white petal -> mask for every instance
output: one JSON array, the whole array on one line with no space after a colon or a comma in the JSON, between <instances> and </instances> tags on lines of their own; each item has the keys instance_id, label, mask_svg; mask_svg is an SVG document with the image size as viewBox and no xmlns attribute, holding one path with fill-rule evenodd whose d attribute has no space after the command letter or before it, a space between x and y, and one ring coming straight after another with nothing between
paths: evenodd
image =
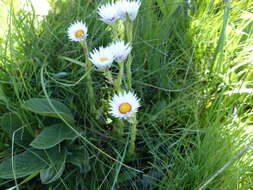
<instances>
[{"instance_id":1,"label":"white petal","mask_svg":"<svg viewBox=\"0 0 253 190\"><path fill-rule=\"evenodd\" d=\"M107 48L101 47L100 46L98 50L96 49L91 52L90 57L90 61L96 66L98 70L104 70L110 68L114 60L113 55L109 49Z\"/></svg>"},{"instance_id":2,"label":"white petal","mask_svg":"<svg viewBox=\"0 0 253 190\"><path fill-rule=\"evenodd\" d=\"M123 93L115 94L113 98L112 99L109 104L110 104L110 112L113 116L117 118L124 119L131 118L135 112L136 113L138 110L138 109L140 106L139 100L134 93L130 92L125 92ZM121 104L123 104L126 103L130 104L131 108L131 109L128 113L124 113L126 114L120 112L119 108Z\"/></svg>"},{"instance_id":3,"label":"white petal","mask_svg":"<svg viewBox=\"0 0 253 190\"><path fill-rule=\"evenodd\" d=\"M119 18L119 11L115 4L107 3L107 4L100 6L98 10L98 14L99 14L101 18L100 20L101 20L107 24L111 25L115 23Z\"/></svg>"},{"instance_id":4,"label":"white petal","mask_svg":"<svg viewBox=\"0 0 253 190\"><path fill-rule=\"evenodd\" d=\"M128 0L121 0L117 2L116 1L116 5L118 8L118 12L120 13L118 13L122 19L126 20L128 16L128 18L132 21L136 19L141 3L139 0L132 1Z\"/></svg>"},{"instance_id":5,"label":"white petal","mask_svg":"<svg viewBox=\"0 0 253 190\"><path fill-rule=\"evenodd\" d=\"M69 39L72 41L73 41L77 42L86 40L87 36L88 36L87 31L88 33L88 29L85 24L86 23L84 23L81 21L76 21L76 22L70 25L67 32L68 34ZM84 34L80 37L78 37L80 38L76 37L76 32L80 30L82 30Z\"/></svg>"},{"instance_id":6,"label":"white petal","mask_svg":"<svg viewBox=\"0 0 253 190\"><path fill-rule=\"evenodd\" d=\"M117 41L113 43L109 46L109 48L113 55L116 62L121 62L126 60L132 49L133 48L129 45L131 44L125 44L124 41Z\"/></svg>"}]
</instances>

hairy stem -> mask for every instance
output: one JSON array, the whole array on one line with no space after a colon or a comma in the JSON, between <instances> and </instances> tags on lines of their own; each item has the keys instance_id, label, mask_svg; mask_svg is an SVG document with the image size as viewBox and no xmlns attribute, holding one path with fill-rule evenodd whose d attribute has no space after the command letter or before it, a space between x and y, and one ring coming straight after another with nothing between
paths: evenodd
<instances>
[{"instance_id":1,"label":"hairy stem","mask_svg":"<svg viewBox=\"0 0 253 190\"><path fill-rule=\"evenodd\" d=\"M123 90L121 88L122 82L124 75L124 62L120 62L119 64L120 70L119 71L117 80L115 84L115 89L117 92L121 92Z\"/></svg>"},{"instance_id":2,"label":"hairy stem","mask_svg":"<svg viewBox=\"0 0 253 190\"><path fill-rule=\"evenodd\" d=\"M119 37L116 24L114 24L110 27L112 27L113 41L115 41L119 40Z\"/></svg>"},{"instance_id":3,"label":"hairy stem","mask_svg":"<svg viewBox=\"0 0 253 190\"><path fill-rule=\"evenodd\" d=\"M128 155L130 156L134 155L135 149L135 144L137 133L137 120L135 115L132 120L134 121L131 123L131 130L130 139L130 143L128 151Z\"/></svg>"},{"instance_id":4,"label":"hairy stem","mask_svg":"<svg viewBox=\"0 0 253 190\"><path fill-rule=\"evenodd\" d=\"M93 83L91 75L92 71L92 65L89 59L89 52L88 47L86 41L82 41L81 44L81 45L83 48L83 52L85 56L86 70L87 82L88 98L90 106L90 108L92 112L92 113L96 113L96 109L95 106L96 102L94 94Z\"/></svg>"},{"instance_id":5,"label":"hairy stem","mask_svg":"<svg viewBox=\"0 0 253 190\"><path fill-rule=\"evenodd\" d=\"M116 125L114 127L114 131L117 136L121 138L123 137L124 133L124 122L122 120L118 119L117 121L116 119Z\"/></svg>"},{"instance_id":6,"label":"hairy stem","mask_svg":"<svg viewBox=\"0 0 253 190\"><path fill-rule=\"evenodd\" d=\"M110 84L114 85L114 81L111 71L108 69L106 69L104 73L104 74L106 78Z\"/></svg>"},{"instance_id":7,"label":"hairy stem","mask_svg":"<svg viewBox=\"0 0 253 190\"><path fill-rule=\"evenodd\" d=\"M127 83L127 87L130 91L132 88L132 74L131 67L133 58L132 57L131 52L128 57L127 64L126 62L126 67ZM126 39L128 43L132 43L133 39L133 23L131 21L127 21L125 25L126 31Z\"/></svg>"}]
</instances>

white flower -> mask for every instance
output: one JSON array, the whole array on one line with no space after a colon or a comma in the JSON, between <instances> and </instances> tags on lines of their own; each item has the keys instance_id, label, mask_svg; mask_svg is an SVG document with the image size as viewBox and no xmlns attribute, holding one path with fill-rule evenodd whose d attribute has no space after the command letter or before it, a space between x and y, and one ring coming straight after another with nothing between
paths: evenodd
<instances>
[{"instance_id":1,"label":"white flower","mask_svg":"<svg viewBox=\"0 0 253 190\"><path fill-rule=\"evenodd\" d=\"M82 41L86 40L87 36L88 36L87 32L88 30L85 24L81 21L76 21L75 23L71 24L69 28L68 29L68 36L71 41L79 42Z\"/></svg>"},{"instance_id":2,"label":"white flower","mask_svg":"<svg viewBox=\"0 0 253 190\"><path fill-rule=\"evenodd\" d=\"M134 93L130 92L125 92L123 93L115 94L109 104L110 104L110 112L113 116L117 118L124 119L130 118L134 115L133 114L137 112L140 105L139 100Z\"/></svg>"},{"instance_id":3,"label":"white flower","mask_svg":"<svg viewBox=\"0 0 253 190\"><path fill-rule=\"evenodd\" d=\"M107 4L100 6L98 10L98 14L99 14L101 18L99 19L101 20L105 23L111 25L113 25L119 18L119 12L118 8L115 4L107 3Z\"/></svg>"},{"instance_id":4,"label":"white flower","mask_svg":"<svg viewBox=\"0 0 253 190\"><path fill-rule=\"evenodd\" d=\"M104 70L111 67L112 63L114 60L113 55L109 48L100 47L97 51L97 49L93 50L90 56L90 59L92 63L96 66L98 70Z\"/></svg>"},{"instance_id":5,"label":"white flower","mask_svg":"<svg viewBox=\"0 0 253 190\"><path fill-rule=\"evenodd\" d=\"M123 19L124 20L126 20L128 17L132 22L136 18L141 4L140 0L133 0L135 1L127 0L119 0L121 1L117 1L116 4L118 11L119 17Z\"/></svg>"},{"instance_id":6,"label":"white flower","mask_svg":"<svg viewBox=\"0 0 253 190\"><path fill-rule=\"evenodd\" d=\"M126 60L128 56L132 49L131 45L129 44L125 44L124 41L117 41L113 43L109 46L109 48L113 55L116 62L121 62Z\"/></svg>"}]
</instances>

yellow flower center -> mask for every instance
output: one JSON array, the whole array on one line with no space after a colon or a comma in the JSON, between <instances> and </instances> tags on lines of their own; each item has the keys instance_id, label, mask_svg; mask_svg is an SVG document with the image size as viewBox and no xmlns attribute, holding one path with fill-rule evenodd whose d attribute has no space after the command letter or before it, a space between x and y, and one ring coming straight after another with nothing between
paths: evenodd
<instances>
[{"instance_id":1,"label":"yellow flower center","mask_svg":"<svg viewBox=\"0 0 253 190\"><path fill-rule=\"evenodd\" d=\"M75 36L76 38L80 38L84 35L84 31L81 29L80 29L76 31Z\"/></svg>"},{"instance_id":2,"label":"yellow flower center","mask_svg":"<svg viewBox=\"0 0 253 190\"><path fill-rule=\"evenodd\" d=\"M132 108L130 104L128 103L124 103L120 105L119 108L120 113L125 114L131 111Z\"/></svg>"},{"instance_id":3,"label":"yellow flower center","mask_svg":"<svg viewBox=\"0 0 253 190\"><path fill-rule=\"evenodd\" d=\"M108 61L108 58L103 58L103 57L99 59L101 62L105 62Z\"/></svg>"}]
</instances>

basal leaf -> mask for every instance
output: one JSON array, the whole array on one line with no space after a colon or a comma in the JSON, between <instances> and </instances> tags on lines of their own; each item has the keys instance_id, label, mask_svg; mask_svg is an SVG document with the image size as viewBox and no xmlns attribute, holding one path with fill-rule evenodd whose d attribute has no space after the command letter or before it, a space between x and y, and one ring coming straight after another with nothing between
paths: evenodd
<instances>
[{"instance_id":1,"label":"basal leaf","mask_svg":"<svg viewBox=\"0 0 253 190\"><path fill-rule=\"evenodd\" d=\"M64 124L57 124L45 128L34 140L30 145L35 148L40 149L47 149L52 147L58 144L64 140L67 139L72 139L76 137L77 136L69 127Z\"/></svg>"},{"instance_id":2,"label":"basal leaf","mask_svg":"<svg viewBox=\"0 0 253 190\"><path fill-rule=\"evenodd\" d=\"M32 112L45 116L57 118L61 119L61 117L65 120L70 123L74 123L74 119L72 114L68 107L66 106L62 103L56 100L50 99L48 102L48 99L44 98L33 98L27 101L23 104L23 108Z\"/></svg>"},{"instance_id":3,"label":"basal leaf","mask_svg":"<svg viewBox=\"0 0 253 190\"><path fill-rule=\"evenodd\" d=\"M0 101L2 101L6 104L8 104L8 99L4 92L3 87L4 86L0 85Z\"/></svg>"},{"instance_id":4,"label":"basal leaf","mask_svg":"<svg viewBox=\"0 0 253 190\"><path fill-rule=\"evenodd\" d=\"M91 170L89 163L89 154L85 147L83 146L81 147L77 147L79 148L73 147L68 147L68 153L67 162L69 162L79 167L81 172L82 173L86 173Z\"/></svg>"},{"instance_id":5,"label":"basal leaf","mask_svg":"<svg viewBox=\"0 0 253 190\"><path fill-rule=\"evenodd\" d=\"M14 173L15 171L15 177L18 178L24 177L30 175L43 169L51 165L52 160L58 160L62 157L63 153L59 152L58 147L53 149L47 150L41 150L29 149L22 153L18 154L13 157L13 163L15 164L12 164L12 159L10 158L6 160L3 161L0 165L0 178L7 179L13 179L14 177L13 171Z\"/></svg>"},{"instance_id":6,"label":"basal leaf","mask_svg":"<svg viewBox=\"0 0 253 190\"><path fill-rule=\"evenodd\" d=\"M32 137L24 127L22 127L22 122L16 114L11 112L9 113L5 113L0 119L0 127L8 134L11 139L14 139L14 141L16 144L29 145L32 139Z\"/></svg>"},{"instance_id":7,"label":"basal leaf","mask_svg":"<svg viewBox=\"0 0 253 190\"><path fill-rule=\"evenodd\" d=\"M53 182L60 178L65 168L65 166L66 154L65 154L58 159L53 161L52 165L48 168L41 171L40 174L40 178L42 183L44 184L48 184Z\"/></svg>"}]
</instances>

